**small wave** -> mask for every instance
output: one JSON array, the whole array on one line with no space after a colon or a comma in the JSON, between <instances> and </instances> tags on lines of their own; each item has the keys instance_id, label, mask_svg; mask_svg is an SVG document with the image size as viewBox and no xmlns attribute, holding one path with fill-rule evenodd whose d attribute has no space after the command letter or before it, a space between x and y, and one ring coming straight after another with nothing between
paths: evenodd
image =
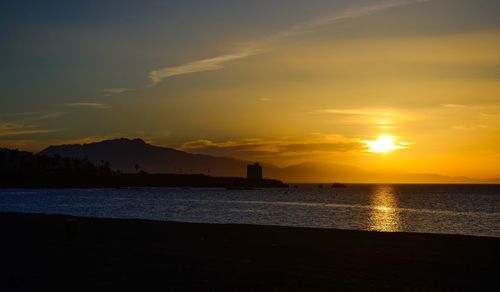
<instances>
[{"instance_id":1,"label":"small wave","mask_svg":"<svg viewBox=\"0 0 500 292\"><path fill-rule=\"evenodd\" d=\"M380 207L372 205L350 204L321 203L305 202L277 201L247 200L210 200L188 199L177 199L178 201L195 202L214 203L237 204L250 204L271 205L294 206L313 207L336 208L361 209L374 210L385 210L393 212L423 213L453 216L475 216L496 217L500 217L500 213L473 211L457 211L433 209L417 208Z\"/></svg>"}]
</instances>

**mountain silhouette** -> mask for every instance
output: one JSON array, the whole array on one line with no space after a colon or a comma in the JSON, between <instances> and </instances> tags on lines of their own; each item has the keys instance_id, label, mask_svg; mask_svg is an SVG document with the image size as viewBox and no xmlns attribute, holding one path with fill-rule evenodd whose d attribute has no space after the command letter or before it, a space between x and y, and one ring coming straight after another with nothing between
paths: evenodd
<instances>
[{"instance_id":1,"label":"mountain silhouette","mask_svg":"<svg viewBox=\"0 0 500 292\"><path fill-rule=\"evenodd\" d=\"M63 157L80 158L87 157L92 163L98 163L102 160L109 162L112 169L119 170L123 172L135 172L139 170L145 171L151 173L179 173L190 174L194 173L203 174L209 174L215 176L245 176L247 161L229 158L197 154L192 154L170 148L151 145L140 139L135 139L119 138L121 139L108 140L86 144L74 144L68 145L50 146L39 153L40 154L49 156L58 155Z\"/></svg>"},{"instance_id":2,"label":"mountain silhouette","mask_svg":"<svg viewBox=\"0 0 500 292\"><path fill-rule=\"evenodd\" d=\"M86 157L90 161L98 165L103 161L109 162L112 169L130 173L141 171L152 173L208 174L212 176L219 176L244 177L246 173L246 165L251 162L227 157L217 157L201 154L193 154L171 148L151 145L140 139L135 139L119 138L121 139L108 140L86 144L78 144L50 146L38 154L50 156L58 155L62 157L66 157L82 159ZM280 168L270 164L263 164L265 177L277 179L287 182L300 182L304 183L323 182L353 182L376 183L392 182L397 183L499 183L500 179L476 179L464 177L452 177L436 174L418 174L395 171L375 172L352 166L340 164L323 162L306 162L295 165Z\"/></svg>"}]
</instances>

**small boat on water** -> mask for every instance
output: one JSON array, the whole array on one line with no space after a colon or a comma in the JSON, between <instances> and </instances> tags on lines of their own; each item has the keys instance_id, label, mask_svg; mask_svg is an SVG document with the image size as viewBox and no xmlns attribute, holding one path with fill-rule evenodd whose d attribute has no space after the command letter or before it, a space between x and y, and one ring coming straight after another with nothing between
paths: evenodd
<instances>
[{"instance_id":1,"label":"small boat on water","mask_svg":"<svg viewBox=\"0 0 500 292\"><path fill-rule=\"evenodd\" d=\"M331 185L331 188L347 188L347 185L340 183L336 183L338 182L334 183Z\"/></svg>"}]
</instances>

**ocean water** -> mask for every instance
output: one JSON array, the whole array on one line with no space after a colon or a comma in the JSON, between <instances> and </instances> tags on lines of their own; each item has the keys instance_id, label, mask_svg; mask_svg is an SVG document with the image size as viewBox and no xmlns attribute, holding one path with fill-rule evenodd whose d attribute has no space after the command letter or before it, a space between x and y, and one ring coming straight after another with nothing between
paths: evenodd
<instances>
[{"instance_id":1,"label":"ocean water","mask_svg":"<svg viewBox=\"0 0 500 292\"><path fill-rule=\"evenodd\" d=\"M368 230L388 232L410 232L460 234L495 237L500 237L500 185L382 185L358 184L342 189L335 189L327 186L320 188L316 185L301 185L297 188L249 190L230 190L213 188L199 189L156 188L120 189L6 189L0 190L0 211L61 214L81 216L116 218L135 218L187 222L252 224Z\"/></svg>"}]
</instances>

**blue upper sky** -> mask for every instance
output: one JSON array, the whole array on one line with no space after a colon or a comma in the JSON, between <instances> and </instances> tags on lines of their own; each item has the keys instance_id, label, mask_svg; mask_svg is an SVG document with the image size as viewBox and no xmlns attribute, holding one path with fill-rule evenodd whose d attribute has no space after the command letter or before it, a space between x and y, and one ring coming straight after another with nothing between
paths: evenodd
<instances>
[{"instance_id":1,"label":"blue upper sky","mask_svg":"<svg viewBox=\"0 0 500 292\"><path fill-rule=\"evenodd\" d=\"M316 0L309 1L295 0L238 1L230 0L194 0L174 1L5 1L1 4L0 37L2 44L0 48L2 104L1 112L34 110L46 105L92 98L101 88L118 87L139 87L147 84L148 72L160 67L170 66L208 57L231 50L235 43L255 40L325 15L374 3L397 2L402 1L338 1ZM421 34L446 33L497 28L500 24L500 1L434 0L429 3L412 5L401 10L389 11L372 16L382 18L366 27L367 19L360 19L335 27L330 32L327 28L322 32L349 37L390 34Z\"/></svg>"}]
</instances>

